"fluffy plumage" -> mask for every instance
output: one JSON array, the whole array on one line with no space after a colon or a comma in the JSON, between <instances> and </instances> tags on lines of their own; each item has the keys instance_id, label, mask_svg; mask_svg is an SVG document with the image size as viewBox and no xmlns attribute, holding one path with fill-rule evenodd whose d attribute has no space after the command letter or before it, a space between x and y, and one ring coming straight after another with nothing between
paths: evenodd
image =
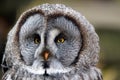
<instances>
[{"instance_id":1,"label":"fluffy plumage","mask_svg":"<svg viewBox=\"0 0 120 80\"><path fill-rule=\"evenodd\" d=\"M96 65L98 62L99 45L98 43L99 39L92 25L86 20L84 16L72 9L61 4L44 4L39 6L38 6L24 12L18 20L13 29L9 32L8 36L8 40L6 46L5 53L3 59L3 65L4 65L3 69L6 71L2 79L3 80L102 80L101 72L97 67L96 69Z\"/></svg>"}]
</instances>

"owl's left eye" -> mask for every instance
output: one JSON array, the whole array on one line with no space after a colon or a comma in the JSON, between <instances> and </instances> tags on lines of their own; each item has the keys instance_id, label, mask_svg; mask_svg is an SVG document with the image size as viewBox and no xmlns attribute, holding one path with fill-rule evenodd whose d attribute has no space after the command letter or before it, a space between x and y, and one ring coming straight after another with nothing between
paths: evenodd
<instances>
[{"instance_id":1,"label":"owl's left eye","mask_svg":"<svg viewBox=\"0 0 120 80\"><path fill-rule=\"evenodd\" d=\"M55 42L58 43L64 43L66 39L64 34L60 34L55 38Z\"/></svg>"},{"instance_id":2,"label":"owl's left eye","mask_svg":"<svg viewBox=\"0 0 120 80\"><path fill-rule=\"evenodd\" d=\"M60 38L56 41L59 43L64 43L65 39L63 37L61 38Z\"/></svg>"},{"instance_id":3,"label":"owl's left eye","mask_svg":"<svg viewBox=\"0 0 120 80\"><path fill-rule=\"evenodd\" d=\"M41 40L40 41L40 36L36 34L34 36L34 43L36 44L40 44Z\"/></svg>"}]
</instances>

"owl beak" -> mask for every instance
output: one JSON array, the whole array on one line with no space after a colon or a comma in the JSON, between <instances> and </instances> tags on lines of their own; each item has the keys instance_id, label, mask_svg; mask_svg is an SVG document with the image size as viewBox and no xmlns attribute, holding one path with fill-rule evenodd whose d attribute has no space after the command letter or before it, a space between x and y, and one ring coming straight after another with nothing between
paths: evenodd
<instances>
[{"instance_id":1,"label":"owl beak","mask_svg":"<svg viewBox=\"0 0 120 80\"><path fill-rule=\"evenodd\" d=\"M45 61L47 61L50 55L51 54L47 51L46 50L43 54L43 57Z\"/></svg>"}]
</instances>

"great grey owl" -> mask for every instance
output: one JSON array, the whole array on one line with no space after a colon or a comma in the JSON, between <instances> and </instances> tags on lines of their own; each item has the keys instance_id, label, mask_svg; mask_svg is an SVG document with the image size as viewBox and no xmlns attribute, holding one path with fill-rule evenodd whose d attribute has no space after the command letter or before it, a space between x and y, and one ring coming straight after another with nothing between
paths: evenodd
<instances>
[{"instance_id":1,"label":"great grey owl","mask_svg":"<svg viewBox=\"0 0 120 80\"><path fill-rule=\"evenodd\" d=\"M96 65L98 62L98 58L99 58L98 54L100 49L99 46L99 39L93 27L86 19L86 18L79 13L69 7L64 6L66 5L60 4L44 4L39 6L38 6L28 10L23 13L20 17L15 25L9 33L4 55L3 57L3 61L2 66L5 73L4 74L2 78L2 80L102 80L101 72L97 67L96 69Z\"/></svg>"}]
</instances>

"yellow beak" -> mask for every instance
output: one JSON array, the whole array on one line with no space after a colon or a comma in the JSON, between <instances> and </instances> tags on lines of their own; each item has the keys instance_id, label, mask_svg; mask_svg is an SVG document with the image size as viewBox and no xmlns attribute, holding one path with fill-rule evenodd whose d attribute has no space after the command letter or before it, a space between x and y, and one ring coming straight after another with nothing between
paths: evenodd
<instances>
[{"instance_id":1,"label":"yellow beak","mask_svg":"<svg viewBox=\"0 0 120 80\"><path fill-rule=\"evenodd\" d=\"M44 52L43 56L45 61L48 60L50 54L48 53L50 52Z\"/></svg>"}]
</instances>

